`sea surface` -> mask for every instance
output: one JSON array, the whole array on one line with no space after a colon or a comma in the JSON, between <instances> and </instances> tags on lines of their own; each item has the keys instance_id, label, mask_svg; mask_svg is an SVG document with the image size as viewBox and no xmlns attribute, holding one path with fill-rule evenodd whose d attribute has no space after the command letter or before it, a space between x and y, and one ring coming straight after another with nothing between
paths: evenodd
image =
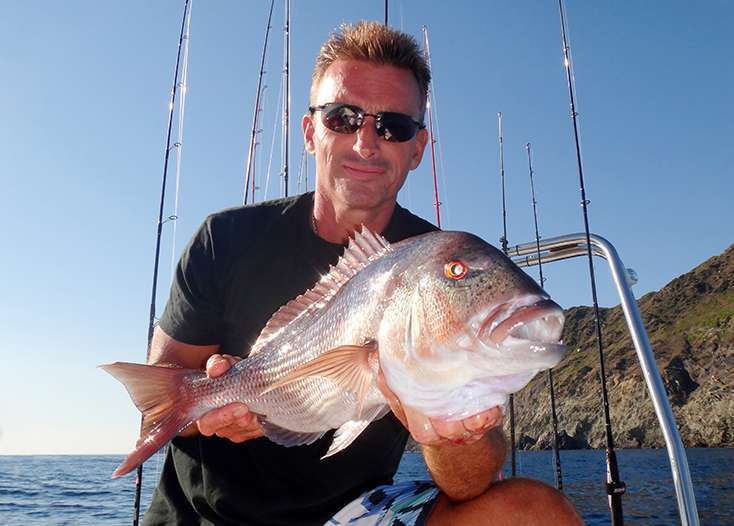
<instances>
[{"instance_id":1,"label":"sea surface","mask_svg":"<svg viewBox=\"0 0 734 526\"><path fill-rule=\"evenodd\" d=\"M62 525L126 525L132 523L134 492L134 474L113 481L109 476L124 457L116 455L102 456L0 456L0 526ZM667 526L680 524L667 455L664 450L618 450L619 469L628 489L622 501L626 525ZM687 453L702 526L734 526L734 449L688 449ZM605 479L604 451L591 450L561 451L562 473L565 492L582 514L587 524L592 526L611 524L603 490ZM518 475L555 483L551 452L518 452ZM397 479L428 477L421 456L416 453L405 453ZM147 462L143 480L143 510L149 503L161 461L158 455ZM510 467L506 464L505 472L509 474Z\"/></svg>"}]
</instances>

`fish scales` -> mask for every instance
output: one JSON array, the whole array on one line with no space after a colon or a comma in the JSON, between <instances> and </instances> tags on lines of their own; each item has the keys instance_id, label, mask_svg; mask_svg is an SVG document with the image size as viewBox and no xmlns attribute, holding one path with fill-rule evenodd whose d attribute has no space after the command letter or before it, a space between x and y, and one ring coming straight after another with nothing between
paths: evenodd
<instances>
[{"instance_id":1,"label":"fish scales","mask_svg":"<svg viewBox=\"0 0 734 526\"><path fill-rule=\"evenodd\" d=\"M191 373L176 381L175 394L168 396L188 402L188 413L144 425L144 430L158 433L143 450L135 450L115 474L126 472L164 438L210 410L236 401L245 403L259 418L268 437L284 446L311 442L328 430L343 427L346 435L334 441L327 456L349 445L367 424L387 412L387 402L376 385L377 359L388 384L404 405L410 405L435 418L459 419L503 403L508 394L524 386L537 371L557 364L564 349L558 342L563 324L562 311L532 279L515 266L503 253L473 235L460 232L432 232L391 245L365 229L352 240L339 264L312 289L286 305L272 317L247 358L237 363L222 377L210 379L202 373ZM103 367L124 383L139 408L153 403L139 399L135 384L149 366L114 364ZM184 373L153 369L149 374L177 376Z\"/></svg>"}]
</instances>

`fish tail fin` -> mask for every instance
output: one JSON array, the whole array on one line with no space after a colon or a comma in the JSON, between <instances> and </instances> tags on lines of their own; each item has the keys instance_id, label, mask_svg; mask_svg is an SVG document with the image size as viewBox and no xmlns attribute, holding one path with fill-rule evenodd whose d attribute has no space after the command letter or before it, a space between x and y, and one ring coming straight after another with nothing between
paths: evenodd
<instances>
[{"instance_id":1,"label":"fish tail fin","mask_svg":"<svg viewBox=\"0 0 734 526\"><path fill-rule=\"evenodd\" d=\"M141 412L143 417L140 436L135 448L113 473L113 478L127 474L140 465L197 418L193 413L193 401L182 387L184 377L201 372L190 369L118 362L99 366L124 385L135 405Z\"/></svg>"}]
</instances>

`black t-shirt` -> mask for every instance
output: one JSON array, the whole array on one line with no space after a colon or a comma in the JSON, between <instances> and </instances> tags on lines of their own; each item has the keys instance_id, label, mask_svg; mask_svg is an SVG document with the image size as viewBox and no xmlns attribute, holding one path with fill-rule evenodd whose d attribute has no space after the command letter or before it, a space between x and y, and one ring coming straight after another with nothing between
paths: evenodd
<instances>
[{"instance_id":1,"label":"black t-shirt","mask_svg":"<svg viewBox=\"0 0 734 526\"><path fill-rule=\"evenodd\" d=\"M369 426L346 450L320 461L332 441L333 430L313 444L286 448L261 437L238 445L217 437L178 437L173 440L166 457L160 481L144 519L144 525L174 524L259 525L321 525L347 503L374 486L391 482L407 440L407 432L396 418L391 413ZM283 304L310 288L339 256L344 247L326 242L313 233L310 222L313 205L313 193L254 206L235 208L209 216L189 243L179 263L169 299L160 323L162 330L177 340L196 345L219 344L221 353L245 356L270 316ZM391 242L434 230L435 226L397 206L388 226L382 234Z\"/></svg>"}]
</instances>

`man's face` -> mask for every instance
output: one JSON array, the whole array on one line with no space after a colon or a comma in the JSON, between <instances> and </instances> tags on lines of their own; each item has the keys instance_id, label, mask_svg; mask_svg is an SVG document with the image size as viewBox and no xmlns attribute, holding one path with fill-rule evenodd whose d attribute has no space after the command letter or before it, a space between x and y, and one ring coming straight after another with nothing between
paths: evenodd
<instances>
[{"instance_id":1,"label":"man's face","mask_svg":"<svg viewBox=\"0 0 734 526\"><path fill-rule=\"evenodd\" d=\"M329 130L323 125L320 112L304 116L302 124L307 152L315 155L317 192L330 201L337 210L346 208L368 211L378 211L386 206L392 206L409 172L419 166L427 140L426 130L419 130L415 137L405 142L389 142L377 135L374 118L366 116L363 126L355 134L342 134ZM314 106L335 102L347 103L361 108L368 113L375 114L382 111L397 112L412 116L415 121L420 121L420 94L417 82L410 71L386 65L375 65L361 61L337 60L327 69L316 91L313 102Z\"/></svg>"}]
</instances>

